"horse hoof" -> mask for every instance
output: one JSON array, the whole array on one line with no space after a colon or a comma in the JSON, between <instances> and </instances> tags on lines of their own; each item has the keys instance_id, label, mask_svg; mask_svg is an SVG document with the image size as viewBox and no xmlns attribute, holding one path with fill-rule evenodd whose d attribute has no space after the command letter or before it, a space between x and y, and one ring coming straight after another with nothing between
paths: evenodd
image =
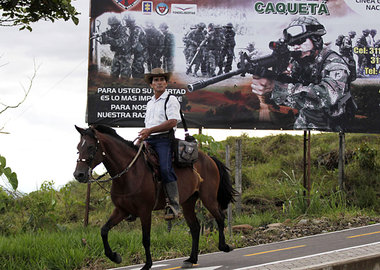
<instances>
[{"instance_id":1,"label":"horse hoof","mask_svg":"<svg viewBox=\"0 0 380 270\"><path fill-rule=\"evenodd\" d=\"M181 268L185 269L187 268L191 268L195 265L193 263L186 261L184 261L181 267Z\"/></svg>"},{"instance_id":2,"label":"horse hoof","mask_svg":"<svg viewBox=\"0 0 380 270\"><path fill-rule=\"evenodd\" d=\"M113 254L113 258L112 261L118 264L120 264L122 262L122 258L118 253L114 252Z\"/></svg>"},{"instance_id":3,"label":"horse hoof","mask_svg":"<svg viewBox=\"0 0 380 270\"><path fill-rule=\"evenodd\" d=\"M219 250L225 252L229 252L233 250L233 248L228 245L224 245L224 246L219 247Z\"/></svg>"}]
</instances>

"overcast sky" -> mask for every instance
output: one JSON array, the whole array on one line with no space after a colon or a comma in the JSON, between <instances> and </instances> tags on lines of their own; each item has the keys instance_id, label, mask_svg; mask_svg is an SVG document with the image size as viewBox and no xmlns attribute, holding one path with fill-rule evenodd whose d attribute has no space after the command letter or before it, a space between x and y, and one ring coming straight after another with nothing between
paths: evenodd
<instances>
[{"instance_id":1,"label":"overcast sky","mask_svg":"<svg viewBox=\"0 0 380 270\"><path fill-rule=\"evenodd\" d=\"M54 180L56 188L61 186L73 179L72 174L75 166L76 154L76 144L79 138L74 128L74 124L85 126L87 63L88 26L88 1L74 1L75 6L81 14L78 27L70 21L64 22L42 22L32 25L33 31L20 31L16 28L4 27L0 28L1 35L0 50L0 102L13 105L23 98L23 86L27 88L29 84L29 78L33 75L34 61L39 68L30 93L26 101L17 109L10 110L0 115L0 127L5 126L4 130L10 135L0 134L0 154L6 157L8 165L19 175L19 191L28 192L38 189L44 180Z\"/></svg>"},{"instance_id":2,"label":"overcast sky","mask_svg":"<svg viewBox=\"0 0 380 270\"><path fill-rule=\"evenodd\" d=\"M79 135L74 128L74 124L86 128L85 118L87 87L88 24L89 1L75 1L74 5L81 14L79 26L74 25L71 21L47 22L40 22L33 25L33 31L20 31L16 28L4 27L0 28L1 37L0 48L0 102L13 105L23 98L23 87L28 88L30 78L34 71L34 62L39 68L32 89L26 101L19 108L10 110L0 115L0 127L6 126L3 130L11 134L0 134L0 154L6 157L8 165L18 174L19 186L18 190L28 193L38 189L44 181L54 181L57 189L74 179L72 175L75 168L77 156L76 146L79 141ZM217 140L221 140L229 136L238 136L243 131L214 131L210 130L203 133L213 136ZM127 139L132 140L137 136L138 129L119 129L118 132ZM261 135L268 132L250 132L251 135ZM98 172L103 172L105 168L99 168ZM4 185L4 179L0 184Z\"/></svg>"}]
</instances>

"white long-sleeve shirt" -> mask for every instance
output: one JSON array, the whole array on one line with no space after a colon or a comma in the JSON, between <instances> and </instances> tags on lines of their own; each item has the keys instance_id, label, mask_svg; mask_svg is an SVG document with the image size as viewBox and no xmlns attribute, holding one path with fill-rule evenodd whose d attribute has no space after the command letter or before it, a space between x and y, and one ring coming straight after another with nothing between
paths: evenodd
<instances>
[{"instance_id":1,"label":"white long-sleeve shirt","mask_svg":"<svg viewBox=\"0 0 380 270\"><path fill-rule=\"evenodd\" d=\"M169 94L166 90L157 100L154 96L147 104L145 122L145 127L150 128L159 125L168 120L174 119L177 120L177 124L181 122L180 111L180 104L175 96L170 96L166 106L166 117L165 114L165 101ZM155 133L151 135L159 134L160 133ZM176 127L173 128L176 130Z\"/></svg>"}]
</instances>

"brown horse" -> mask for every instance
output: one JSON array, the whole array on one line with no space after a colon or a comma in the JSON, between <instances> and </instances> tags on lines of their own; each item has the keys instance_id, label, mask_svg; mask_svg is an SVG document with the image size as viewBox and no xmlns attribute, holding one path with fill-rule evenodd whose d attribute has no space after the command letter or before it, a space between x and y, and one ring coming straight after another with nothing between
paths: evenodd
<instances>
[{"instance_id":1,"label":"brown horse","mask_svg":"<svg viewBox=\"0 0 380 270\"><path fill-rule=\"evenodd\" d=\"M158 188L161 188L154 179L152 172L148 165L146 160L133 142L125 140L116 133L114 129L99 124L86 129L75 127L82 136L78 145L79 156L74 176L79 182L88 182L93 168L102 162L112 178L111 197L115 207L109 219L101 229L101 234L106 256L114 262L121 263L121 256L110 248L108 241L108 232L130 214L140 218L142 229L142 240L146 255L146 262L142 269L151 269L152 263L150 248L151 214L153 210L163 209L165 205L164 191L158 192ZM198 251L200 231L200 226L194 210L197 199L200 198L204 205L217 221L219 235L219 249L227 253L233 249L225 243L224 228L224 216L223 212L227 207L229 203L234 201L233 197L236 193L231 184L227 168L216 158L211 158L200 151L198 161L194 164L194 168L174 168L178 178L179 197L185 219L190 229L192 240L192 251L189 259L185 260L182 267L186 268L191 267L198 262Z\"/></svg>"}]
</instances>

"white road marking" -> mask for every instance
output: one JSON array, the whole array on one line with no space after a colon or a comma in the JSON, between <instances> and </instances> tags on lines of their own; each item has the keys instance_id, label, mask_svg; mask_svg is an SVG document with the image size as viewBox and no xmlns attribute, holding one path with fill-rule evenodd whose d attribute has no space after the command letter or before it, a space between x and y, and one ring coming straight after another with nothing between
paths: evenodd
<instances>
[{"instance_id":1,"label":"white road marking","mask_svg":"<svg viewBox=\"0 0 380 270\"><path fill-rule=\"evenodd\" d=\"M258 265L254 265L241 268L237 268L233 270L241 270L252 269L265 266L281 263L286 262L303 259L309 258L322 255L334 253L341 251L349 250L355 248L365 247L375 245L380 244L380 242L377 242L373 243L357 246L341 249L316 254L300 257L289 259L278 261L262 264Z\"/></svg>"},{"instance_id":2,"label":"white road marking","mask_svg":"<svg viewBox=\"0 0 380 270\"><path fill-rule=\"evenodd\" d=\"M170 264L152 264L154 265L150 268L155 268L168 266ZM110 270L125 269L129 266L123 266L125 267L121 267L109 269L107 270ZM133 268L128 270L139 270L141 269L143 265L141 265L141 267Z\"/></svg>"}]
</instances>

